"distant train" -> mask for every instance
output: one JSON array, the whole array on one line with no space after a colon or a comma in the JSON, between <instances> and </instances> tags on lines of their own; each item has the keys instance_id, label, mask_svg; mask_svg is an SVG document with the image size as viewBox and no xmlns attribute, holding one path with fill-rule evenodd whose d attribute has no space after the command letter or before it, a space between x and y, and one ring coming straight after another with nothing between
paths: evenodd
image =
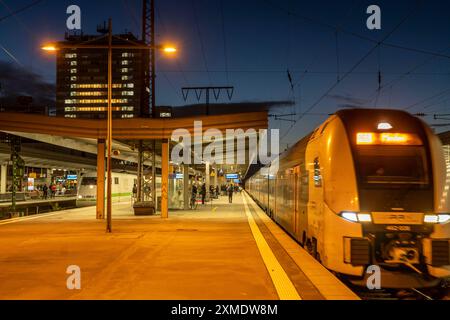
<instances>
[{"instance_id":1,"label":"distant train","mask_svg":"<svg viewBox=\"0 0 450 320\"><path fill-rule=\"evenodd\" d=\"M450 164L445 161L441 141L423 121L403 111L374 109L349 109L340 111L330 117L313 132L283 154L270 167L262 168L246 181L246 190L271 217L328 269L347 278L356 285L365 285L368 277L367 268L371 265L378 265L381 270L382 288L421 288L438 286L445 278L450 278L450 201L449 196L450 174Z\"/></svg>"},{"instance_id":2,"label":"distant train","mask_svg":"<svg viewBox=\"0 0 450 320\"><path fill-rule=\"evenodd\" d=\"M112 172L112 196L113 202L125 201L126 200L131 200L132 192L134 184L137 182L137 175L135 174ZM77 207L92 206L96 204L97 192L97 172L88 172L82 176L78 190L77 197ZM158 191L161 186L161 177L156 177L156 185ZM144 186L145 190L150 189Z\"/></svg>"}]
</instances>

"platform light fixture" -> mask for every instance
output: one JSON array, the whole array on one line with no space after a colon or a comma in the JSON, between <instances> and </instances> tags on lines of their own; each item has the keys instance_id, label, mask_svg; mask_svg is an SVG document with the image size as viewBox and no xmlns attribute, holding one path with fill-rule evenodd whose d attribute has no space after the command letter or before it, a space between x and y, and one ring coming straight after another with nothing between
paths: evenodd
<instances>
[{"instance_id":1,"label":"platform light fixture","mask_svg":"<svg viewBox=\"0 0 450 320\"><path fill-rule=\"evenodd\" d=\"M382 123L379 123L377 128L379 129L377 130L389 130L393 128L391 124L387 122L381 122Z\"/></svg>"}]
</instances>

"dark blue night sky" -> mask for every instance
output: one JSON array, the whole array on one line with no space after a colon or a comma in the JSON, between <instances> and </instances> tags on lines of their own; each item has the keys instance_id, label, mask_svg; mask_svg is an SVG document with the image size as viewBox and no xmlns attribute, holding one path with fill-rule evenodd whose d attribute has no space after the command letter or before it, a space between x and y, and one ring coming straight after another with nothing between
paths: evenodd
<instances>
[{"instance_id":1,"label":"dark blue night sky","mask_svg":"<svg viewBox=\"0 0 450 320\"><path fill-rule=\"evenodd\" d=\"M301 113L311 108L326 91L377 44L348 34L353 32L379 41L388 35L399 23L403 22L388 39L386 43L439 53L450 56L450 1L376 1L354 0L336 1L252 0L157 0L157 41L174 43L180 49L176 59L160 55L157 60L157 105L184 105L180 87L187 85L234 85L236 89L232 102L251 101L265 101L295 99L296 106L273 110L274 113ZM450 113L450 58L435 56L403 49L381 46L366 58L362 63L301 119L284 139L283 143L293 143L326 118L325 114L348 105L404 108L422 102L411 108L410 112ZM0 21L0 60L32 71L51 83L55 81L55 59L41 52L38 46L46 40L61 40L66 32L66 7L72 4L81 6L83 33L94 33L98 24L112 16L115 32L131 31L140 35L141 0L106 0L74 1L46 0L16 16ZM366 27L366 8L372 4L378 4L382 10L382 31L369 31ZM0 20L10 12L29 4L33 0L0 0ZM273 121L270 126L281 129L282 137L291 124L287 122ZM377 100L378 71L381 71L383 88ZM322 24L340 26L345 32L339 31L336 38L336 30ZM286 70L290 71L294 85L292 92ZM431 124L450 122L429 119ZM196 103L194 99L186 103Z\"/></svg>"}]
</instances>

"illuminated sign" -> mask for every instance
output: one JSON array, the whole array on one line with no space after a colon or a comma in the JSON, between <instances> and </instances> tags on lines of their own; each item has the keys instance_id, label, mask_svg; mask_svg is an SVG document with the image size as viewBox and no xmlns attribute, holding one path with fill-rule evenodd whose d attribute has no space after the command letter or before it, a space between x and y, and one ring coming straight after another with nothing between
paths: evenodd
<instances>
[{"instance_id":1,"label":"illuminated sign","mask_svg":"<svg viewBox=\"0 0 450 320\"><path fill-rule=\"evenodd\" d=\"M235 174L227 174L225 175L226 179L232 180L237 179L239 179L239 174L233 173Z\"/></svg>"}]
</instances>

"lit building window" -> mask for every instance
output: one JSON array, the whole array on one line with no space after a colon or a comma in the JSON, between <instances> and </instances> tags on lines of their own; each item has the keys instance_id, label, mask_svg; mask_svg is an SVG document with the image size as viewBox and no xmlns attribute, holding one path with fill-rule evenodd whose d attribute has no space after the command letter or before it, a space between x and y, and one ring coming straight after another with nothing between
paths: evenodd
<instances>
[{"instance_id":1,"label":"lit building window","mask_svg":"<svg viewBox=\"0 0 450 320\"><path fill-rule=\"evenodd\" d=\"M134 96L134 91L122 91L122 95L125 96Z\"/></svg>"},{"instance_id":2,"label":"lit building window","mask_svg":"<svg viewBox=\"0 0 450 320\"><path fill-rule=\"evenodd\" d=\"M106 88L108 87L107 84L73 84L72 83L71 88L88 89L95 89Z\"/></svg>"},{"instance_id":3,"label":"lit building window","mask_svg":"<svg viewBox=\"0 0 450 320\"><path fill-rule=\"evenodd\" d=\"M72 114L65 114L65 118L76 118L76 115Z\"/></svg>"},{"instance_id":4,"label":"lit building window","mask_svg":"<svg viewBox=\"0 0 450 320\"><path fill-rule=\"evenodd\" d=\"M105 104L109 101L106 99L73 99L69 100L66 100L66 104ZM119 104L128 103L128 99L113 99L111 100L113 104Z\"/></svg>"},{"instance_id":5,"label":"lit building window","mask_svg":"<svg viewBox=\"0 0 450 320\"><path fill-rule=\"evenodd\" d=\"M124 75L123 77L122 75L122 81L124 81L129 80L129 76Z\"/></svg>"},{"instance_id":6,"label":"lit building window","mask_svg":"<svg viewBox=\"0 0 450 320\"><path fill-rule=\"evenodd\" d=\"M77 77L75 76L71 76L70 80L71 78L71 81L77 81Z\"/></svg>"},{"instance_id":7,"label":"lit building window","mask_svg":"<svg viewBox=\"0 0 450 320\"><path fill-rule=\"evenodd\" d=\"M123 60L122 63L122 65L129 65L129 61L127 60Z\"/></svg>"},{"instance_id":8,"label":"lit building window","mask_svg":"<svg viewBox=\"0 0 450 320\"><path fill-rule=\"evenodd\" d=\"M95 91L91 91L93 92L71 92L71 96L106 96L107 94L107 92Z\"/></svg>"},{"instance_id":9,"label":"lit building window","mask_svg":"<svg viewBox=\"0 0 450 320\"><path fill-rule=\"evenodd\" d=\"M132 114L124 114L120 116L123 118L132 118L135 116Z\"/></svg>"},{"instance_id":10,"label":"lit building window","mask_svg":"<svg viewBox=\"0 0 450 320\"><path fill-rule=\"evenodd\" d=\"M76 111L76 107L65 107L65 111L67 112L71 112Z\"/></svg>"},{"instance_id":11,"label":"lit building window","mask_svg":"<svg viewBox=\"0 0 450 320\"><path fill-rule=\"evenodd\" d=\"M67 53L66 55L65 53L65 58L66 58L70 59L78 57L77 56L77 54L75 53Z\"/></svg>"},{"instance_id":12,"label":"lit building window","mask_svg":"<svg viewBox=\"0 0 450 320\"><path fill-rule=\"evenodd\" d=\"M134 88L134 84L132 83L127 83L129 84L125 84L125 87L130 88Z\"/></svg>"},{"instance_id":13,"label":"lit building window","mask_svg":"<svg viewBox=\"0 0 450 320\"><path fill-rule=\"evenodd\" d=\"M77 69L72 69L71 68L70 73L75 74L77 73Z\"/></svg>"},{"instance_id":14,"label":"lit building window","mask_svg":"<svg viewBox=\"0 0 450 320\"><path fill-rule=\"evenodd\" d=\"M122 68L121 71L122 73L126 73L130 70L127 68Z\"/></svg>"},{"instance_id":15,"label":"lit building window","mask_svg":"<svg viewBox=\"0 0 450 320\"><path fill-rule=\"evenodd\" d=\"M121 111L134 111L134 107L132 106L125 106L127 107L123 107L122 106Z\"/></svg>"},{"instance_id":16,"label":"lit building window","mask_svg":"<svg viewBox=\"0 0 450 320\"><path fill-rule=\"evenodd\" d=\"M124 52L123 54L122 52L122 57L125 58L134 57L134 54L132 53Z\"/></svg>"},{"instance_id":17,"label":"lit building window","mask_svg":"<svg viewBox=\"0 0 450 320\"><path fill-rule=\"evenodd\" d=\"M71 61L70 64L72 66L77 66L77 61Z\"/></svg>"}]
</instances>

